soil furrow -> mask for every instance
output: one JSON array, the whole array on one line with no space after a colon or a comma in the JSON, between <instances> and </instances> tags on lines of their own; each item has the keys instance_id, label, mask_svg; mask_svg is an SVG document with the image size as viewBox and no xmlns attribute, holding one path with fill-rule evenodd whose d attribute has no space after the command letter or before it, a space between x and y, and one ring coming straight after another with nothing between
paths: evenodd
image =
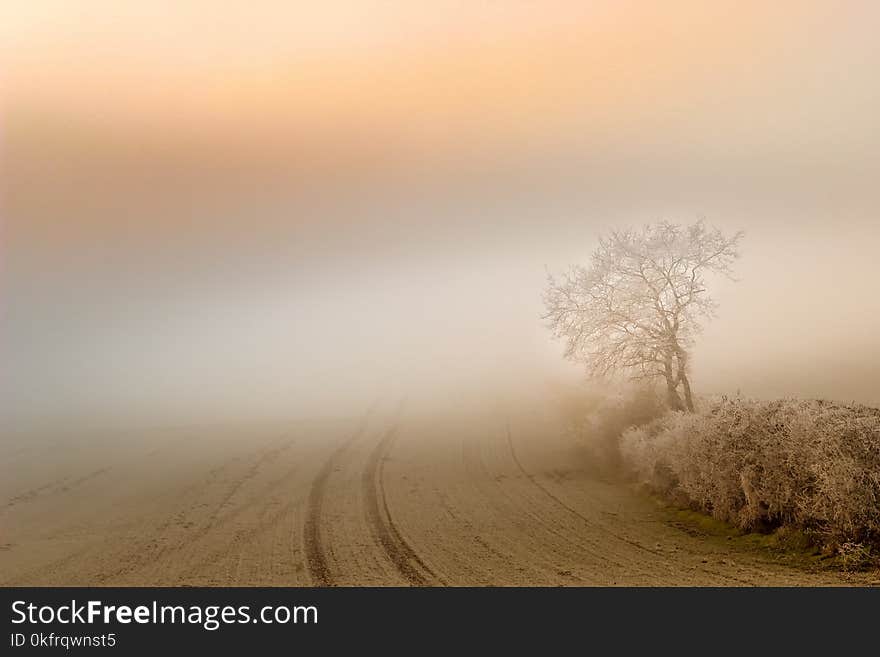
<instances>
[{"instance_id":1,"label":"soil furrow","mask_svg":"<svg viewBox=\"0 0 880 657\"><path fill-rule=\"evenodd\" d=\"M322 519L322 510L326 493L328 481L339 460L353 443L365 433L371 411L368 411L357 430L340 445L323 465L314 479L310 489L307 505L306 515L303 527L303 543L308 571L315 586L326 587L334 586L334 577L328 564L326 553L326 548L323 542Z\"/></svg>"},{"instance_id":2,"label":"soil furrow","mask_svg":"<svg viewBox=\"0 0 880 657\"><path fill-rule=\"evenodd\" d=\"M382 480L384 460L394 442L398 428L394 426L386 432L382 439L370 455L362 480L367 519L378 541L397 570L412 586L427 586L440 583L435 573L429 568L401 535L390 514Z\"/></svg>"}]
</instances>

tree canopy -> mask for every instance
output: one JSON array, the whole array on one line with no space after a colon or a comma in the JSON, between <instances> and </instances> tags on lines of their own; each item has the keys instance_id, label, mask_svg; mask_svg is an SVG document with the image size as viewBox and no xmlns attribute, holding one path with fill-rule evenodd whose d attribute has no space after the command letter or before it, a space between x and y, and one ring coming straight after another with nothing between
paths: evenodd
<instances>
[{"instance_id":1,"label":"tree canopy","mask_svg":"<svg viewBox=\"0 0 880 657\"><path fill-rule=\"evenodd\" d=\"M707 288L706 274L713 273L731 276L743 232L729 236L701 221L685 226L664 221L637 229L614 231L601 238L588 266L574 265L561 277L549 276L544 296L546 319L555 336L565 342L565 357L583 364L592 375L607 375L616 371L627 372L632 378L665 380L669 407L693 411L693 397L689 374L690 352L703 321L714 316L717 307Z\"/></svg>"}]
</instances>

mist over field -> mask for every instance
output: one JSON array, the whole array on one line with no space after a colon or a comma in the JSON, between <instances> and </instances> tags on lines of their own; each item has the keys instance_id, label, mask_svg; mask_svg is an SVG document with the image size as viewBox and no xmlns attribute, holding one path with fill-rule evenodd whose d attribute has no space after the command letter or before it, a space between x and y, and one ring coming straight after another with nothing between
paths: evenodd
<instances>
[{"instance_id":1,"label":"mist over field","mask_svg":"<svg viewBox=\"0 0 880 657\"><path fill-rule=\"evenodd\" d=\"M880 97L875 78L877 8L870 3L677 3L628 11L613 3L487 4L419 3L407 8L345 2L346 11L279 5L261 14L235 2L202 31L203 3L186 3L171 21L159 10L87 2L75 9L60 2L45 12L15 2L3 9L3 56L7 72L3 120L3 417L11 423L75 417L155 423L294 415L361 407L378 393L490 395L507 387L581 375L562 362L543 325L540 293L547 273L587 260L601 231L664 219L688 222L703 217L719 227L748 233L735 283L717 284L720 313L696 348L693 365L698 391L880 402L880 297L876 293Z\"/></svg>"},{"instance_id":2,"label":"mist over field","mask_svg":"<svg viewBox=\"0 0 880 657\"><path fill-rule=\"evenodd\" d=\"M698 345L694 366L701 391L826 397L876 403L880 346L874 258L880 239L877 227L877 97L866 62L877 50L855 5L815 34L828 7L810 5L794 23L755 8L741 13L741 36L756 40L746 52L727 36L722 8L660 17L657 24L613 24L605 60L576 37L615 20L611 8L581 17L574 30L564 7L535 27L532 16L486 16L500 23L487 33L469 33L451 15L445 28L429 27L426 16L373 17L362 29L374 38L348 54L335 34L304 52L246 37L230 25L210 42L215 58L137 40L122 48L114 65L99 57L125 27L162 18L138 13L104 24L98 14L59 14L52 24L22 11L4 22L21 47L7 54L13 70L5 112L4 313L4 418L123 416L153 422L284 415L362 405L377 393L452 391L491 396L493 388L579 375L562 363L540 320L544 274L588 259L601 230L658 220L706 218L717 225L748 232L736 284L720 283L721 314ZM183 71L226 75L245 53L256 71L280 76L275 86L211 85L196 77L183 98L175 96ZM370 106L335 106L334 120L325 124L298 80L307 67L318 89L338 89L337 69L357 82L345 91ZM525 75L536 67L554 83L535 107L517 107L529 83L491 84L501 76ZM458 68L430 41L415 45L405 33L414 26L474 54L480 66ZM630 40L647 48L659 35L677 34L683 41L651 63L623 51ZM380 65L397 52L401 63L378 76L388 93L368 87ZM422 108L409 76L419 73L433 111ZM192 39L186 13L170 41ZM134 103L145 92L147 69L153 104ZM475 84L487 89L479 98L459 93ZM629 95L653 89L649 107ZM788 53L768 63L761 47ZM102 81L119 87L119 95L100 94ZM549 55L540 49L549 40L560 44ZM67 30L67 41L45 38Z\"/></svg>"}]
</instances>

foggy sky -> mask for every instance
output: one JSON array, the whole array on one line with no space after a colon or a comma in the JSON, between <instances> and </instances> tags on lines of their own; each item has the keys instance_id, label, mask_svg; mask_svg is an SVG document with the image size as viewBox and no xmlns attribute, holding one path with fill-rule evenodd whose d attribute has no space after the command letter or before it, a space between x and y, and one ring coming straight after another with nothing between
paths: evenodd
<instances>
[{"instance_id":1,"label":"foggy sky","mask_svg":"<svg viewBox=\"0 0 880 657\"><path fill-rule=\"evenodd\" d=\"M149 421L276 415L368 403L377 393L475 396L499 388L576 375L539 319L545 272L587 260L601 231L662 219L689 222L701 217L728 230L746 229L737 282L717 281L720 317L708 326L694 353L696 392L816 396L880 404L880 302L878 294L880 131L878 4L853 2L760 2L330 3L187 3L10 3L0 11L0 56L4 62L2 182L2 393L4 418L120 416Z\"/></svg>"}]
</instances>

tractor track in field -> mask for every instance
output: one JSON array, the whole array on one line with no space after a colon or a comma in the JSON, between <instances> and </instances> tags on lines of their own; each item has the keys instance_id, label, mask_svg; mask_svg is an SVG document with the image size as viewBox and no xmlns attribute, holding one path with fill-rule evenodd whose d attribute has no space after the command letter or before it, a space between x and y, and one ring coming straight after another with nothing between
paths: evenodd
<instances>
[{"instance_id":1,"label":"tractor track in field","mask_svg":"<svg viewBox=\"0 0 880 657\"><path fill-rule=\"evenodd\" d=\"M343 455L357 440L365 434L372 411L368 411L358 428L336 448L329 458L325 461L312 482L308 497L306 515L303 527L303 544L307 568L315 586L330 587L335 585L335 579L328 562L322 526L322 514L329 478Z\"/></svg>"},{"instance_id":2,"label":"tractor track in field","mask_svg":"<svg viewBox=\"0 0 880 657\"><path fill-rule=\"evenodd\" d=\"M383 464L396 439L398 428L395 424L384 435L370 455L362 477L362 486L366 509L367 518L375 537L394 566L411 586L426 586L442 584L441 580L424 562L401 534L389 510L383 482Z\"/></svg>"},{"instance_id":3,"label":"tractor track in field","mask_svg":"<svg viewBox=\"0 0 880 657\"><path fill-rule=\"evenodd\" d=\"M513 444L511 431L508 424L506 430L507 443L512 460L522 475L545 495L554 503L582 521L591 527L595 527L595 523L560 498L539 481L540 480L536 477L525 468L519 459ZM601 530L610 535L614 538L630 545L640 550L657 555L662 556L662 552L647 547L636 541L611 531L605 528Z\"/></svg>"},{"instance_id":4,"label":"tractor track in field","mask_svg":"<svg viewBox=\"0 0 880 657\"><path fill-rule=\"evenodd\" d=\"M506 438L511 458L516 467L525 478L558 506L582 521L592 530L596 529L613 538L629 545L641 551L662 557L666 556L663 551L650 548L635 540L627 537L606 527L591 521L591 520L547 488L537 477L527 470L521 462L514 447L509 422L506 426ZM721 573L707 568L697 568L703 572L733 582L739 585L754 585L748 580L725 573Z\"/></svg>"},{"instance_id":5,"label":"tractor track in field","mask_svg":"<svg viewBox=\"0 0 880 657\"><path fill-rule=\"evenodd\" d=\"M672 512L622 482L598 476L579 438L561 430L554 419L508 408L436 415L384 404L360 414L223 434L209 428L189 441L169 441L160 432L148 442L120 445L112 458L98 449L45 462L53 453L34 446L31 464L0 460L2 495L3 529L0 545L0 583L9 586L576 586L802 586L878 585L880 573L837 573L752 543L748 537L717 535L676 525Z\"/></svg>"}]
</instances>

